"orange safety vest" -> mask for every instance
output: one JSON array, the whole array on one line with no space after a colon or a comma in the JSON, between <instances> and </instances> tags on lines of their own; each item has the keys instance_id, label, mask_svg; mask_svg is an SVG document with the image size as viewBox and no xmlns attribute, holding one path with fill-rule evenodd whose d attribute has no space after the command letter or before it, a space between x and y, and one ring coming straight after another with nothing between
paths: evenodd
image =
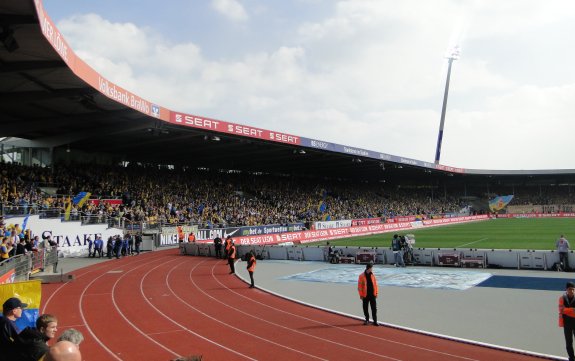
<instances>
[{"instance_id":1,"label":"orange safety vest","mask_svg":"<svg viewBox=\"0 0 575 361\"><path fill-rule=\"evenodd\" d=\"M230 243L231 244L229 249L228 258L235 259L236 257L236 247Z\"/></svg>"},{"instance_id":2,"label":"orange safety vest","mask_svg":"<svg viewBox=\"0 0 575 361\"><path fill-rule=\"evenodd\" d=\"M358 282L358 288L359 296L364 299L367 295L367 281L366 277L365 272L363 272L359 275ZM377 297L378 295L378 287L376 279L373 273L373 272L370 274L374 290L374 296Z\"/></svg>"},{"instance_id":3,"label":"orange safety vest","mask_svg":"<svg viewBox=\"0 0 575 361\"><path fill-rule=\"evenodd\" d=\"M225 248L226 252L229 251L231 244L231 239L226 239L225 242Z\"/></svg>"},{"instance_id":4,"label":"orange safety vest","mask_svg":"<svg viewBox=\"0 0 575 361\"><path fill-rule=\"evenodd\" d=\"M250 272L254 272L256 267L256 258L252 255L248 261L248 263L251 263L251 266L246 269Z\"/></svg>"},{"instance_id":5,"label":"orange safety vest","mask_svg":"<svg viewBox=\"0 0 575 361\"><path fill-rule=\"evenodd\" d=\"M190 233L188 237L188 242L195 242L195 238L196 239L194 234L192 233Z\"/></svg>"},{"instance_id":6,"label":"orange safety vest","mask_svg":"<svg viewBox=\"0 0 575 361\"><path fill-rule=\"evenodd\" d=\"M567 316L568 317L575 318L575 308L571 307L565 307L564 303L566 296L567 295L563 295L559 298L558 302L559 312L559 327L563 327L564 325L563 315Z\"/></svg>"},{"instance_id":7,"label":"orange safety vest","mask_svg":"<svg viewBox=\"0 0 575 361\"><path fill-rule=\"evenodd\" d=\"M178 236L178 240L181 242L183 242L184 238L184 234L183 230L181 226L178 226L177 228Z\"/></svg>"}]
</instances>

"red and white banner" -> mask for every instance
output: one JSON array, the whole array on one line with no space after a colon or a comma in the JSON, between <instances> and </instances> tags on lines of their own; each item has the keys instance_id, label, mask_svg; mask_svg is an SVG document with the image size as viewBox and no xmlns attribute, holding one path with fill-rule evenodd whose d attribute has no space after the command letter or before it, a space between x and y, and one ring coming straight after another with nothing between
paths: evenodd
<instances>
[{"instance_id":1,"label":"red and white banner","mask_svg":"<svg viewBox=\"0 0 575 361\"><path fill-rule=\"evenodd\" d=\"M520 213L498 214L497 218L575 218L575 213L560 212L558 213Z\"/></svg>"},{"instance_id":2,"label":"red and white banner","mask_svg":"<svg viewBox=\"0 0 575 361\"><path fill-rule=\"evenodd\" d=\"M363 219L356 219L352 220L352 226L369 225L374 224L378 224L382 223L382 222L381 218L367 218Z\"/></svg>"},{"instance_id":3,"label":"red and white banner","mask_svg":"<svg viewBox=\"0 0 575 361\"><path fill-rule=\"evenodd\" d=\"M324 229L305 231L291 232L279 234L254 236L236 237L234 239L238 244L245 245L269 245L290 242L302 244L365 235L399 231L416 228L425 227L431 227L449 224L464 223L472 221L488 220L490 218L486 215L458 217L411 222L400 222L348 227Z\"/></svg>"},{"instance_id":4,"label":"red and white banner","mask_svg":"<svg viewBox=\"0 0 575 361\"><path fill-rule=\"evenodd\" d=\"M169 122L174 124L212 131L253 138L270 141L295 145L301 145L301 137L292 135L239 124L194 115L175 112L171 112Z\"/></svg>"},{"instance_id":5,"label":"red and white banner","mask_svg":"<svg viewBox=\"0 0 575 361\"><path fill-rule=\"evenodd\" d=\"M352 220L340 220L336 221L326 221L314 222L313 227L313 229L317 230L326 229L331 229L347 227L351 227L352 225Z\"/></svg>"},{"instance_id":6,"label":"red and white banner","mask_svg":"<svg viewBox=\"0 0 575 361\"><path fill-rule=\"evenodd\" d=\"M386 220L386 223L409 222L413 222L418 220L418 217L420 221L422 217L418 216L402 216L404 217L400 217L390 218Z\"/></svg>"}]
</instances>

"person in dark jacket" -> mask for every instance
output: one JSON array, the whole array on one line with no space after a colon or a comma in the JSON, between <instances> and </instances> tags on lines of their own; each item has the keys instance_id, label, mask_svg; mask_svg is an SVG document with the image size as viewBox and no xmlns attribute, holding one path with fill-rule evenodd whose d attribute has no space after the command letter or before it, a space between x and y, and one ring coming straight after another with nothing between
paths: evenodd
<instances>
[{"instance_id":1,"label":"person in dark jacket","mask_svg":"<svg viewBox=\"0 0 575 361\"><path fill-rule=\"evenodd\" d=\"M114 241L112 236L110 236L107 241L107 246L106 251L108 260L109 259L111 259L113 255Z\"/></svg>"},{"instance_id":2,"label":"person in dark jacket","mask_svg":"<svg viewBox=\"0 0 575 361\"><path fill-rule=\"evenodd\" d=\"M22 255L27 253L27 252L25 240L22 236L22 238L19 238L19 242L16 245L16 250L15 255Z\"/></svg>"},{"instance_id":3,"label":"person in dark jacket","mask_svg":"<svg viewBox=\"0 0 575 361\"><path fill-rule=\"evenodd\" d=\"M135 237L135 254L138 255L140 254L140 250L141 246L143 239L142 241L142 236L139 234L138 233Z\"/></svg>"},{"instance_id":4,"label":"person in dark jacket","mask_svg":"<svg viewBox=\"0 0 575 361\"><path fill-rule=\"evenodd\" d=\"M36 327L26 327L18 336L16 343L16 359L22 361L38 361L42 356L48 352L49 348L47 342L55 337L57 330L58 322L56 317L50 314L42 314L36 321Z\"/></svg>"},{"instance_id":5,"label":"person in dark jacket","mask_svg":"<svg viewBox=\"0 0 575 361\"><path fill-rule=\"evenodd\" d=\"M215 257L219 259L222 258L222 240L220 237L216 237L214 240L215 253Z\"/></svg>"},{"instance_id":6,"label":"person in dark jacket","mask_svg":"<svg viewBox=\"0 0 575 361\"><path fill-rule=\"evenodd\" d=\"M3 305L3 317L0 317L0 361L10 361L14 360L13 354L16 350L16 341L21 330L17 326L15 322L22 316L23 309L29 305L22 303L19 298L13 297L5 301Z\"/></svg>"},{"instance_id":7,"label":"person in dark jacket","mask_svg":"<svg viewBox=\"0 0 575 361\"><path fill-rule=\"evenodd\" d=\"M121 255L121 251L123 243L123 241L120 235L116 235L116 237L114 243L114 254L117 259L119 259Z\"/></svg>"}]
</instances>

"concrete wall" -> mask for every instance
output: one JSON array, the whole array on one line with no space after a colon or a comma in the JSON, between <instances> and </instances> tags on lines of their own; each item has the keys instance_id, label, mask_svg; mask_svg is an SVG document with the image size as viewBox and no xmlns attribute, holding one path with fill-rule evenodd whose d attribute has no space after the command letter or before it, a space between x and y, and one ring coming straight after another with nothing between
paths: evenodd
<instances>
[{"instance_id":1,"label":"concrete wall","mask_svg":"<svg viewBox=\"0 0 575 361\"><path fill-rule=\"evenodd\" d=\"M452 266L459 267L475 267L498 268L553 270L554 264L559 262L559 254L554 251L520 250L457 249L438 249L413 249L413 265L439 266L445 255L452 260L456 258L458 262ZM274 246L237 246L239 258L250 250L264 259L309 261L328 261L327 246ZM388 248L344 247L334 247L337 251L341 250L344 256L350 256L355 257L358 252L375 252L377 264L394 264L394 256L392 251ZM184 243L181 247L181 253L198 256L215 256L214 244L196 244ZM575 254L569 252L569 264L575 267Z\"/></svg>"}]
</instances>

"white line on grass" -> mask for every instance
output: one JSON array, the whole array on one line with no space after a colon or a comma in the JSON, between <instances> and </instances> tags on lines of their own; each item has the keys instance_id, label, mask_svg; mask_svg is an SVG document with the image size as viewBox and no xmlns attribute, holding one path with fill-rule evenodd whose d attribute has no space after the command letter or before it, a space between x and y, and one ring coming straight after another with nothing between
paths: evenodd
<instances>
[{"instance_id":1,"label":"white line on grass","mask_svg":"<svg viewBox=\"0 0 575 361\"><path fill-rule=\"evenodd\" d=\"M489 239L490 238L483 238L481 239L480 239L476 241L471 242L461 245L454 247L456 248L460 248L473 244Z\"/></svg>"}]
</instances>

